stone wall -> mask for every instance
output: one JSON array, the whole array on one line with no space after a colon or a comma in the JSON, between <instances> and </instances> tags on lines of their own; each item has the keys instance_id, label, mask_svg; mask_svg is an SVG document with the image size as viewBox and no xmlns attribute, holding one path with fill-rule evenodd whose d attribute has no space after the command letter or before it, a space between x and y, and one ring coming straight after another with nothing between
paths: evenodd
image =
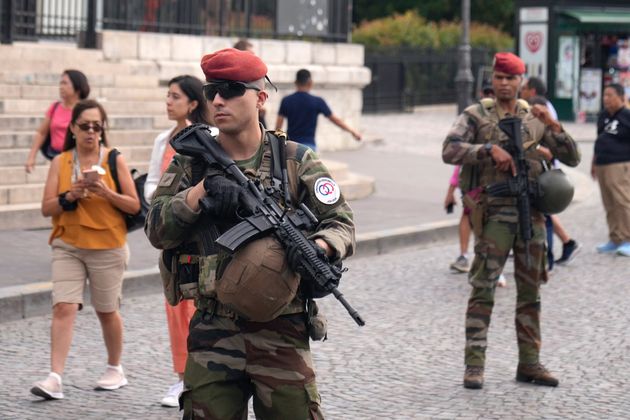
<instances>
[{"instance_id":1,"label":"stone wall","mask_svg":"<svg viewBox=\"0 0 630 420\"><path fill-rule=\"evenodd\" d=\"M362 130L359 126L362 104L362 88L370 82L371 74L369 69L364 66L364 50L362 45L339 43L317 43L301 41L289 41L262 39L251 39L255 51L269 67L268 76L279 89L277 93L270 89L266 120L270 127L274 128L280 99L294 90L293 82L298 69L305 68L311 70L315 84L312 93L325 99L335 115L339 116L351 126ZM237 39L226 37L210 37L115 31L104 31L102 35L103 56L109 62L151 62L155 64L157 74L161 81L166 81L177 75L187 73L203 78L199 65L200 58L205 54L234 45ZM320 115L317 133L317 143L321 151L356 148L358 144L351 136Z\"/></svg>"}]
</instances>

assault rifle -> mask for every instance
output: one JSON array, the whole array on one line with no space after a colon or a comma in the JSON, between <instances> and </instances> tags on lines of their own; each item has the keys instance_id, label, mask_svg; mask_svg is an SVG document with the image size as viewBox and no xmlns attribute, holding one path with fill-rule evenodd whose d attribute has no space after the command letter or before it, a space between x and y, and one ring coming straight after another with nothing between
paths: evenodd
<instances>
[{"instance_id":1,"label":"assault rifle","mask_svg":"<svg viewBox=\"0 0 630 420\"><path fill-rule=\"evenodd\" d=\"M292 208L289 196L286 162L286 153L284 142L280 141L279 154L278 158L280 162L282 191L275 187L264 188L246 177L216 141L206 124L193 124L180 132L176 137L171 140L171 144L177 153L202 159L209 165L219 165L224 171L232 176L236 181L250 196L253 208L248 209L252 214L224 233L216 240L216 244L230 254L236 252L239 248L253 240L269 235L273 233L285 250L297 249L297 267L291 267L304 278L315 283L322 296L332 293L340 302L359 326L366 324L358 313L346 300L337 287L344 270L330 263L317 247L305 236L302 230L313 230L319 222L314 214L301 202L297 208ZM279 192L283 193L286 209L281 208L274 197Z\"/></svg>"},{"instance_id":2,"label":"assault rifle","mask_svg":"<svg viewBox=\"0 0 630 420\"><path fill-rule=\"evenodd\" d=\"M510 152L516 166L517 173L515 177L509 178L508 181L492 184L486 187L486 191L490 196L499 197L517 197L518 222L520 230L520 234L525 246L526 266L530 267L529 241L533 238L533 231L531 222L530 205L530 197L533 192L528 178L529 164L525 158L524 150L521 133L521 128L522 122L520 118L515 117L511 117L500 120L498 124L499 128L507 135L511 142L508 152Z\"/></svg>"}]
</instances>

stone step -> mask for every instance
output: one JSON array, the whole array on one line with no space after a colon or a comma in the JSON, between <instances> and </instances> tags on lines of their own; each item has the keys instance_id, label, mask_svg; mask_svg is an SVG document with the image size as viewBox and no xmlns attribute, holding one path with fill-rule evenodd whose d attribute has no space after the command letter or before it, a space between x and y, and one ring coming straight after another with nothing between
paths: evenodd
<instances>
[{"instance_id":1,"label":"stone step","mask_svg":"<svg viewBox=\"0 0 630 420\"><path fill-rule=\"evenodd\" d=\"M5 60L17 61L40 60L56 60L65 61L74 60L78 62L85 60L94 61L103 59L103 54L102 50L94 49L78 49L75 43L47 42L36 43L30 42L15 42L9 45L4 44L0 46L0 55Z\"/></svg>"},{"instance_id":2,"label":"stone step","mask_svg":"<svg viewBox=\"0 0 630 420\"><path fill-rule=\"evenodd\" d=\"M346 178L339 182L340 188L346 200L357 200L368 197L375 192L375 181L374 177L353 173L349 172Z\"/></svg>"},{"instance_id":3,"label":"stone step","mask_svg":"<svg viewBox=\"0 0 630 420\"><path fill-rule=\"evenodd\" d=\"M172 124L165 115L158 116L142 115L133 116L113 115L108 116L110 130L149 130L161 128L166 128L172 125ZM29 115L0 115L0 132L31 131L35 131L39 126L43 119L42 115L37 116Z\"/></svg>"},{"instance_id":4,"label":"stone step","mask_svg":"<svg viewBox=\"0 0 630 420\"><path fill-rule=\"evenodd\" d=\"M162 86L144 87L97 87L91 86L90 97L99 100L108 100L113 101L130 100L139 101L148 100L165 101L166 97L167 88ZM0 84L0 98L5 99L36 99L45 100L48 105L59 95L58 78L56 74L57 80L54 85L18 84Z\"/></svg>"},{"instance_id":5,"label":"stone step","mask_svg":"<svg viewBox=\"0 0 630 420\"><path fill-rule=\"evenodd\" d=\"M120 145L117 143L112 142L111 146L116 147L125 157L127 161L144 162L148 162L150 160L152 148L152 144L146 145ZM18 167L24 164L29 151L28 147L18 149L0 149L0 167ZM39 165L46 163L48 161L39 152L35 162Z\"/></svg>"},{"instance_id":6,"label":"stone step","mask_svg":"<svg viewBox=\"0 0 630 420\"><path fill-rule=\"evenodd\" d=\"M38 182L4 185L0 185L0 205L13 205L33 203L41 203L46 175L45 170L43 176L41 171L36 174L26 176L30 180L34 180L38 178ZM129 168L134 168L144 174L148 168L148 162L144 161L138 162L127 160ZM25 173L24 168L13 168L17 174L20 172ZM120 152L126 153L125 149Z\"/></svg>"},{"instance_id":7,"label":"stone step","mask_svg":"<svg viewBox=\"0 0 630 420\"><path fill-rule=\"evenodd\" d=\"M107 132L108 139L111 145L116 146L141 146L152 145L155 138L162 130L150 130L112 130ZM34 131L8 131L0 132L0 150L12 148L16 149L25 148L30 148Z\"/></svg>"},{"instance_id":8,"label":"stone step","mask_svg":"<svg viewBox=\"0 0 630 420\"><path fill-rule=\"evenodd\" d=\"M44 183L48 173L49 165L48 161L44 159L44 161L37 164L31 173L27 174L23 165L15 166L0 166L0 185L34 184L40 183Z\"/></svg>"},{"instance_id":9,"label":"stone step","mask_svg":"<svg viewBox=\"0 0 630 420\"><path fill-rule=\"evenodd\" d=\"M29 204L11 205L0 205L0 229L4 230L23 229L29 229L46 228L51 226L51 218L45 218L41 213L41 203L27 203Z\"/></svg>"},{"instance_id":10,"label":"stone step","mask_svg":"<svg viewBox=\"0 0 630 420\"><path fill-rule=\"evenodd\" d=\"M33 139L34 131L26 130L24 131L0 131L0 149L15 148L29 148Z\"/></svg>"},{"instance_id":11,"label":"stone step","mask_svg":"<svg viewBox=\"0 0 630 420\"><path fill-rule=\"evenodd\" d=\"M333 179L334 179L338 182L340 182L347 178L349 173L349 169L347 164L342 162L330 160L325 160L324 158L323 162L328 169Z\"/></svg>"},{"instance_id":12,"label":"stone step","mask_svg":"<svg viewBox=\"0 0 630 420\"><path fill-rule=\"evenodd\" d=\"M22 184L44 184L48 173L49 167L48 160L43 163L36 165L33 171L29 174L26 173L23 166L10 166L0 167L0 186L8 186ZM128 163L129 166L136 169L142 173L145 173L148 169L148 161L146 162L134 162Z\"/></svg>"},{"instance_id":13,"label":"stone step","mask_svg":"<svg viewBox=\"0 0 630 420\"><path fill-rule=\"evenodd\" d=\"M57 83L60 75L64 70L78 68L86 75L92 84L100 82L100 76L113 75L113 79L105 77L101 80L115 80L119 76L134 76L157 80L160 73L158 65L154 62L137 60L116 62L112 61L98 61L82 60L77 58L67 60L47 59L11 60L0 60L0 72L7 74L13 73L17 75L26 75L36 73L32 70L36 69L37 74L47 74L43 79L50 81L55 80L51 77L56 75Z\"/></svg>"},{"instance_id":14,"label":"stone step","mask_svg":"<svg viewBox=\"0 0 630 420\"><path fill-rule=\"evenodd\" d=\"M145 100L141 101L129 100L113 100L101 99L100 102L104 107L108 115L116 113L128 115L163 115L166 111L166 105L164 100ZM50 99L34 99L11 98L0 100L0 114L9 115L40 114L44 114L52 102Z\"/></svg>"},{"instance_id":15,"label":"stone step","mask_svg":"<svg viewBox=\"0 0 630 420\"><path fill-rule=\"evenodd\" d=\"M4 185L0 186L0 205L9 205L22 204L37 203L41 202L44 184L40 183L35 184L24 184Z\"/></svg>"},{"instance_id":16,"label":"stone step","mask_svg":"<svg viewBox=\"0 0 630 420\"><path fill-rule=\"evenodd\" d=\"M131 63L128 68L133 69L133 73L129 74L125 73L124 70L118 67L112 67L111 72L107 73L98 71L90 72L82 68L88 79L91 88L104 87L113 87L148 88L159 87L160 75L153 70L148 70L144 73L136 71L135 67ZM51 72L33 72L34 64L29 62L25 70L3 70L0 66L0 84L7 85L25 85L46 86L53 87L58 86L61 72L67 68L72 68L76 66L69 66L61 68L57 71ZM57 97L57 93L51 97Z\"/></svg>"},{"instance_id":17,"label":"stone step","mask_svg":"<svg viewBox=\"0 0 630 420\"><path fill-rule=\"evenodd\" d=\"M107 133L110 147L133 146L152 146L156 137L164 130L160 129L158 130L155 129L151 130L112 130Z\"/></svg>"}]
</instances>

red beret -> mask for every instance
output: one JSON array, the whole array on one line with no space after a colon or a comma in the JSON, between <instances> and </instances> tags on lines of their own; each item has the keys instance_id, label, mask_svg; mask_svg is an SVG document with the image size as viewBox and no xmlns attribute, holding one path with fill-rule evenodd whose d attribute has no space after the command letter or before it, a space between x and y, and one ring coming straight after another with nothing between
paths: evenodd
<instances>
[{"instance_id":1,"label":"red beret","mask_svg":"<svg viewBox=\"0 0 630 420\"><path fill-rule=\"evenodd\" d=\"M511 53L507 52L500 52L495 54L493 66L493 70L513 75L521 75L525 73L525 66L522 60L517 56Z\"/></svg>"},{"instance_id":2,"label":"red beret","mask_svg":"<svg viewBox=\"0 0 630 420\"><path fill-rule=\"evenodd\" d=\"M201 68L205 75L207 81L216 80L229 80L234 81L249 82L261 79L267 74L267 67L260 58L251 52L238 50L233 48L226 48L204 56L201 61Z\"/></svg>"}]
</instances>

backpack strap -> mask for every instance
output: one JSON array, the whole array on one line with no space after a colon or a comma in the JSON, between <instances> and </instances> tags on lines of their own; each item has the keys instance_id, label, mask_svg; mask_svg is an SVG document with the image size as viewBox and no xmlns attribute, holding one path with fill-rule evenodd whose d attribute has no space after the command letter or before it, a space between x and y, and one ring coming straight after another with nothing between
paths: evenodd
<instances>
[{"instance_id":1,"label":"backpack strap","mask_svg":"<svg viewBox=\"0 0 630 420\"><path fill-rule=\"evenodd\" d=\"M111 176L114 182L116 187L116 191L121 195L121 188L118 177L117 168L117 162L116 164L117 156L121 153L115 148L110 150L108 157L108 164L110 171Z\"/></svg>"},{"instance_id":2,"label":"backpack strap","mask_svg":"<svg viewBox=\"0 0 630 420\"><path fill-rule=\"evenodd\" d=\"M282 144L279 142L286 142L286 136L284 137L279 136L277 132L266 131L264 138L264 149L260 167L259 168L257 175L261 181L271 177L271 183L273 187L281 188L282 182L281 147L286 147L286 144Z\"/></svg>"}]
</instances>

